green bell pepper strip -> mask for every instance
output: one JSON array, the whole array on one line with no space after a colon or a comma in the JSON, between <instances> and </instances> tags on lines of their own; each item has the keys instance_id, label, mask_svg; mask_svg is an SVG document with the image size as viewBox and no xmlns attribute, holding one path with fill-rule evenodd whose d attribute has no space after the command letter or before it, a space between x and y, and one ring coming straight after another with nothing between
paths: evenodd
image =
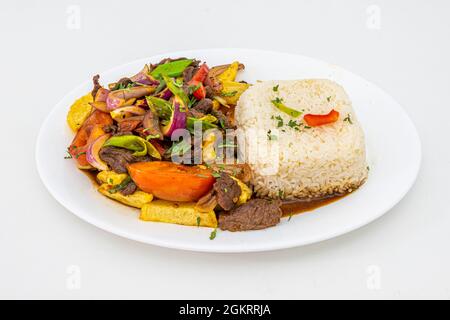
<instances>
[{"instance_id":1,"label":"green bell pepper strip","mask_svg":"<svg viewBox=\"0 0 450 320\"><path fill-rule=\"evenodd\" d=\"M169 120L172 113L172 107L171 103L163 99L152 96L147 96L146 99L149 106L152 111L153 112L154 112L162 119Z\"/></svg>"},{"instance_id":2,"label":"green bell pepper strip","mask_svg":"<svg viewBox=\"0 0 450 320\"><path fill-rule=\"evenodd\" d=\"M194 127L195 123L200 122L202 125L202 130L206 130L219 127L215 124L219 121L218 120L217 118L213 116L208 114L201 118L187 117L187 121L186 126L189 131L192 132L194 131Z\"/></svg>"},{"instance_id":3,"label":"green bell pepper strip","mask_svg":"<svg viewBox=\"0 0 450 320\"><path fill-rule=\"evenodd\" d=\"M302 113L302 112L291 108L284 105L282 99L278 98L275 98L277 99L271 101L273 105L281 111L291 116L296 118L303 114Z\"/></svg>"},{"instance_id":4,"label":"green bell pepper strip","mask_svg":"<svg viewBox=\"0 0 450 320\"><path fill-rule=\"evenodd\" d=\"M144 139L143 139L146 143L147 147L147 151L150 156L159 160L161 160L161 155L158 150L154 147L152 143Z\"/></svg>"},{"instance_id":5,"label":"green bell pepper strip","mask_svg":"<svg viewBox=\"0 0 450 320\"><path fill-rule=\"evenodd\" d=\"M179 60L166 63L162 64L158 66L152 71L151 70L150 75L156 78L160 78L162 76L175 77L180 76L183 72L193 61L192 59L181 59L183 60Z\"/></svg>"},{"instance_id":6,"label":"green bell pepper strip","mask_svg":"<svg viewBox=\"0 0 450 320\"><path fill-rule=\"evenodd\" d=\"M165 81L168 88L173 94L174 95L179 97L182 101L185 107L186 105L186 108L189 104L189 98L188 96L181 87L180 87L170 78L166 76L163 76L164 81Z\"/></svg>"},{"instance_id":7,"label":"green bell pepper strip","mask_svg":"<svg viewBox=\"0 0 450 320\"><path fill-rule=\"evenodd\" d=\"M154 158L161 159L161 155L157 150L151 143L144 139L140 137L132 135L125 135L121 136L116 136L112 137L106 141L103 147L111 146L123 148L129 150L134 151L133 156L144 156L148 154Z\"/></svg>"}]
</instances>

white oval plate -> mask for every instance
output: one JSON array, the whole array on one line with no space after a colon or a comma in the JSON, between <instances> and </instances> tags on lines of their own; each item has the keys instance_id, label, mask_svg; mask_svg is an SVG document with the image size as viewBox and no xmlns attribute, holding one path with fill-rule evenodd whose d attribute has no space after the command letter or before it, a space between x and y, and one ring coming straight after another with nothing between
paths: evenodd
<instances>
[{"instance_id":1,"label":"white oval plate","mask_svg":"<svg viewBox=\"0 0 450 320\"><path fill-rule=\"evenodd\" d=\"M259 231L241 232L235 233L218 231L215 240L209 240L211 229L139 221L137 210L116 203L99 194L85 174L76 169L74 162L64 159L66 149L74 135L66 124L66 114L73 101L91 90L91 80L86 82L68 94L57 104L44 123L38 137L36 155L38 171L49 192L66 208L84 220L100 228L124 237L149 244L178 249L209 252L243 252L266 251L311 244L347 233L369 223L384 214L403 198L414 182L420 166L421 152L419 137L413 124L401 107L390 96L374 85L359 77L336 66L299 55L243 49L209 49L169 53L132 62L101 74L101 82L105 85L122 77L134 74L146 63L154 63L166 57L192 57L206 61L210 66L228 63L235 60L241 61L246 67L240 78L252 83L258 80L320 78L327 78L342 84L353 103L354 108L365 132L370 168L369 179L359 190L339 201L305 214L295 216L289 221L285 219L275 227Z\"/></svg>"}]
</instances>

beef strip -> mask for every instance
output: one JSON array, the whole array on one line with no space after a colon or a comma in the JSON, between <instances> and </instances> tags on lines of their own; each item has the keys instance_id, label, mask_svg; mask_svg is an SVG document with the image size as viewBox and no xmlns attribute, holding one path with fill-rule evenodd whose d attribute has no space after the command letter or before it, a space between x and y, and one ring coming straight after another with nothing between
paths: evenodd
<instances>
[{"instance_id":1,"label":"beef strip","mask_svg":"<svg viewBox=\"0 0 450 320\"><path fill-rule=\"evenodd\" d=\"M191 79L192 81L193 76L195 75L199 68L191 65L192 66L187 67L183 72L183 79L185 83L188 83Z\"/></svg>"},{"instance_id":2,"label":"beef strip","mask_svg":"<svg viewBox=\"0 0 450 320\"><path fill-rule=\"evenodd\" d=\"M107 133L113 134L117 133L118 130L118 126L113 124L111 125L107 125L103 127L104 132Z\"/></svg>"},{"instance_id":3,"label":"beef strip","mask_svg":"<svg viewBox=\"0 0 450 320\"><path fill-rule=\"evenodd\" d=\"M134 82L129 78L125 77L120 79L119 80L119 81L113 84L111 90L113 91L117 90L121 87L125 87Z\"/></svg>"},{"instance_id":4,"label":"beef strip","mask_svg":"<svg viewBox=\"0 0 450 320\"><path fill-rule=\"evenodd\" d=\"M221 82L216 78L209 75L208 75L205 80L204 83L206 90L207 95L208 97L212 96L217 95L222 91L223 86Z\"/></svg>"},{"instance_id":5,"label":"beef strip","mask_svg":"<svg viewBox=\"0 0 450 320\"><path fill-rule=\"evenodd\" d=\"M223 230L234 231L256 230L263 229L273 226L279 223L282 215L281 206L282 202L279 200L252 199L248 202L240 206L229 212L220 214L218 224L219 228Z\"/></svg>"},{"instance_id":6,"label":"beef strip","mask_svg":"<svg viewBox=\"0 0 450 320\"><path fill-rule=\"evenodd\" d=\"M216 193L217 201L221 208L228 211L234 208L241 194L241 189L236 181L227 174L222 172L219 178L217 178L215 184L214 182L213 188Z\"/></svg>"},{"instance_id":7,"label":"beef strip","mask_svg":"<svg viewBox=\"0 0 450 320\"><path fill-rule=\"evenodd\" d=\"M210 99L211 99L215 96L215 92L214 91L210 85L205 85L206 97Z\"/></svg>"},{"instance_id":8,"label":"beef strip","mask_svg":"<svg viewBox=\"0 0 450 320\"><path fill-rule=\"evenodd\" d=\"M188 97L191 95L192 95L191 88L191 86L186 83L184 83L181 88L182 88L182 89Z\"/></svg>"},{"instance_id":9,"label":"beef strip","mask_svg":"<svg viewBox=\"0 0 450 320\"><path fill-rule=\"evenodd\" d=\"M223 113L222 111L218 110L212 110L211 114L217 118L220 124L220 126L224 128L225 129L234 129L235 127L232 122L231 119L224 114Z\"/></svg>"},{"instance_id":10,"label":"beef strip","mask_svg":"<svg viewBox=\"0 0 450 320\"><path fill-rule=\"evenodd\" d=\"M213 105L213 101L210 99L207 98L200 100L193 108L203 113L203 114L207 114L211 112Z\"/></svg>"},{"instance_id":11,"label":"beef strip","mask_svg":"<svg viewBox=\"0 0 450 320\"><path fill-rule=\"evenodd\" d=\"M201 118L206 115L204 113L200 111L195 108L192 108L188 110L187 115L189 117L197 118Z\"/></svg>"},{"instance_id":12,"label":"beef strip","mask_svg":"<svg viewBox=\"0 0 450 320\"><path fill-rule=\"evenodd\" d=\"M94 100L97 93L98 90L102 87L99 81L100 76L98 74L94 76L92 80L93 80L94 87L92 91L91 92L92 98L93 96Z\"/></svg>"},{"instance_id":13,"label":"beef strip","mask_svg":"<svg viewBox=\"0 0 450 320\"><path fill-rule=\"evenodd\" d=\"M136 184L132 181L130 181L125 188L120 191L120 192L122 195L127 196L133 194L137 189L137 188Z\"/></svg>"},{"instance_id":14,"label":"beef strip","mask_svg":"<svg viewBox=\"0 0 450 320\"><path fill-rule=\"evenodd\" d=\"M252 171L249 165L247 164L243 164L238 163L234 164L209 164L211 170L215 172L222 172L234 177L238 179L247 184L249 183L252 177Z\"/></svg>"},{"instance_id":15,"label":"beef strip","mask_svg":"<svg viewBox=\"0 0 450 320\"><path fill-rule=\"evenodd\" d=\"M100 155L101 160L105 161L111 168L111 169L117 173L127 173L127 165L131 163L138 162L144 162L149 161L152 159L148 156L137 157L133 156L133 151L128 150L126 149L109 146L101 148L99 155Z\"/></svg>"},{"instance_id":16,"label":"beef strip","mask_svg":"<svg viewBox=\"0 0 450 320\"><path fill-rule=\"evenodd\" d=\"M189 109L188 114L189 117L200 118L211 112L213 104L212 100L205 98L196 103L193 107Z\"/></svg>"}]
</instances>

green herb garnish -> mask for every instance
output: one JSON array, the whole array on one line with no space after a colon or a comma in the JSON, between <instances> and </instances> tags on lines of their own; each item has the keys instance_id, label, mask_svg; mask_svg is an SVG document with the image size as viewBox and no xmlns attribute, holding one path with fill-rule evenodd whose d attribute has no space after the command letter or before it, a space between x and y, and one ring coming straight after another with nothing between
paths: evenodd
<instances>
[{"instance_id":1,"label":"green herb garnish","mask_svg":"<svg viewBox=\"0 0 450 320\"><path fill-rule=\"evenodd\" d=\"M330 102L332 97L330 95L328 98L327 96L327 101Z\"/></svg>"},{"instance_id":2,"label":"green herb garnish","mask_svg":"<svg viewBox=\"0 0 450 320\"><path fill-rule=\"evenodd\" d=\"M221 92L221 96L224 97L232 97L234 96L239 92L235 90L236 91L226 92Z\"/></svg>"},{"instance_id":3,"label":"green herb garnish","mask_svg":"<svg viewBox=\"0 0 450 320\"><path fill-rule=\"evenodd\" d=\"M200 82L196 85L189 86L189 90L190 94L192 94L199 89L202 85L202 83Z\"/></svg>"},{"instance_id":4,"label":"green herb garnish","mask_svg":"<svg viewBox=\"0 0 450 320\"><path fill-rule=\"evenodd\" d=\"M276 92L278 92L279 84L277 84L277 85L273 87L273 91Z\"/></svg>"},{"instance_id":5,"label":"green herb garnish","mask_svg":"<svg viewBox=\"0 0 450 320\"><path fill-rule=\"evenodd\" d=\"M214 240L216 237L217 232L217 228L215 228L211 233L209 238L210 240Z\"/></svg>"},{"instance_id":6,"label":"green herb garnish","mask_svg":"<svg viewBox=\"0 0 450 320\"><path fill-rule=\"evenodd\" d=\"M81 152L75 155L76 160L77 159L81 156L86 154L86 152Z\"/></svg>"},{"instance_id":7,"label":"green herb garnish","mask_svg":"<svg viewBox=\"0 0 450 320\"><path fill-rule=\"evenodd\" d=\"M119 90L128 90L132 88L137 83L131 82L127 84L121 83L116 84L114 88L113 87L112 91Z\"/></svg>"},{"instance_id":8,"label":"green herb garnish","mask_svg":"<svg viewBox=\"0 0 450 320\"><path fill-rule=\"evenodd\" d=\"M352 122L350 114L348 114L346 118L343 119L343 121L347 121L348 123L353 124L353 122Z\"/></svg>"},{"instance_id":9,"label":"green herb garnish","mask_svg":"<svg viewBox=\"0 0 450 320\"><path fill-rule=\"evenodd\" d=\"M300 127L299 123L295 122L297 121L291 120L288 122L288 126L296 130L299 130L299 125Z\"/></svg>"},{"instance_id":10,"label":"green herb garnish","mask_svg":"<svg viewBox=\"0 0 450 320\"><path fill-rule=\"evenodd\" d=\"M221 177L220 173L216 172L213 172L212 175L214 178L220 178Z\"/></svg>"},{"instance_id":11,"label":"green herb garnish","mask_svg":"<svg viewBox=\"0 0 450 320\"><path fill-rule=\"evenodd\" d=\"M70 152L70 147L68 147L66 151L67 153L67 155L63 158L66 159L71 159L73 158L71 153ZM75 147L77 146L73 146L73 149L77 148Z\"/></svg>"},{"instance_id":12,"label":"green herb garnish","mask_svg":"<svg viewBox=\"0 0 450 320\"><path fill-rule=\"evenodd\" d=\"M278 97L277 97L273 100L271 101L274 103L283 103L283 99Z\"/></svg>"},{"instance_id":13,"label":"green herb garnish","mask_svg":"<svg viewBox=\"0 0 450 320\"><path fill-rule=\"evenodd\" d=\"M200 227L201 218L199 217L198 216L196 220L197 226L198 227Z\"/></svg>"},{"instance_id":14,"label":"green herb garnish","mask_svg":"<svg viewBox=\"0 0 450 320\"><path fill-rule=\"evenodd\" d=\"M108 190L109 193L112 194L117 193L117 192L122 190L126 188L128 184L132 181L130 176L127 176L121 183Z\"/></svg>"},{"instance_id":15,"label":"green herb garnish","mask_svg":"<svg viewBox=\"0 0 450 320\"><path fill-rule=\"evenodd\" d=\"M189 109L193 107L193 106L197 101L197 99L193 96L189 99L188 103L188 107Z\"/></svg>"},{"instance_id":16,"label":"green herb garnish","mask_svg":"<svg viewBox=\"0 0 450 320\"><path fill-rule=\"evenodd\" d=\"M277 120L277 126L278 128L283 126L284 125L283 118L282 120L281 116L277 116L273 119Z\"/></svg>"}]
</instances>

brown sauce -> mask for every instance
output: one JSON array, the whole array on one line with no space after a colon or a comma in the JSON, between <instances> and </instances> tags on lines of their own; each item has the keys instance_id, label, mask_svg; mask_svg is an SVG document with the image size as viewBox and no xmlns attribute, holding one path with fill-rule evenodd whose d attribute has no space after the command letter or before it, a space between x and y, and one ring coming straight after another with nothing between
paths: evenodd
<instances>
[{"instance_id":1,"label":"brown sauce","mask_svg":"<svg viewBox=\"0 0 450 320\"><path fill-rule=\"evenodd\" d=\"M99 183L97 179L97 175L99 172L95 170L79 170L81 171L91 180L94 185L94 186L98 187L99 185Z\"/></svg>"},{"instance_id":2,"label":"brown sauce","mask_svg":"<svg viewBox=\"0 0 450 320\"><path fill-rule=\"evenodd\" d=\"M328 196L318 199L305 199L287 200L283 201L282 208L281 206L282 212L284 217L295 215L310 211L329 204L339 200L345 197L347 195L338 194Z\"/></svg>"}]
</instances>

